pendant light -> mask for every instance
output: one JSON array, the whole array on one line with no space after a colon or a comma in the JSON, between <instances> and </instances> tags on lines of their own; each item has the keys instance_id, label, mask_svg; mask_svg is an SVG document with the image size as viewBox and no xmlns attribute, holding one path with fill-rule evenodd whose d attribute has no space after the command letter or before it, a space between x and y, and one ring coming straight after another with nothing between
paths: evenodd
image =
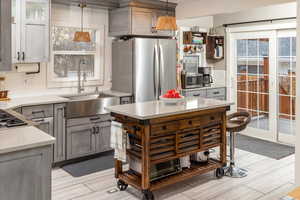
<instances>
[{"instance_id":1,"label":"pendant light","mask_svg":"<svg viewBox=\"0 0 300 200\"><path fill-rule=\"evenodd\" d=\"M167 12L166 16L160 16L158 19L156 28L157 30L170 31L175 31L177 30L176 17L172 16L169 16L168 7L169 9L169 4L168 0L166 2L166 8Z\"/></svg>"},{"instance_id":2,"label":"pendant light","mask_svg":"<svg viewBox=\"0 0 300 200\"><path fill-rule=\"evenodd\" d=\"M73 41L76 42L91 42L91 40L90 33L88 32L84 32L83 29L83 9L88 6L87 5L85 2L84 4L82 0L81 3L80 2L79 6L81 9L81 31L79 31L75 32L74 38Z\"/></svg>"}]
</instances>

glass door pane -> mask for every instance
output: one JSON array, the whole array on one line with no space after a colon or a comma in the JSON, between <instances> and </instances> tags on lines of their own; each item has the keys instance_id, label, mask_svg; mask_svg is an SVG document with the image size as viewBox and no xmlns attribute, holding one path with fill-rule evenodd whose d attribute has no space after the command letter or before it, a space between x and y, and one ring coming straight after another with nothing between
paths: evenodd
<instances>
[{"instance_id":1,"label":"glass door pane","mask_svg":"<svg viewBox=\"0 0 300 200\"><path fill-rule=\"evenodd\" d=\"M25 13L26 21L28 22L37 24L44 23L48 20L48 9L49 9L48 5L49 5L48 1L44 0L26 0L25 5L25 9L26 7Z\"/></svg>"},{"instance_id":2,"label":"glass door pane","mask_svg":"<svg viewBox=\"0 0 300 200\"><path fill-rule=\"evenodd\" d=\"M277 82L278 88L277 92L278 110L278 120L277 125L278 123L279 140L286 141L285 137L286 138L295 136L295 111L296 89L296 73L295 69L296 63L296 36L281 36L278 38L277 71Z\"/></svg>"},{"instance_id":3,"label":"glass door pane","mask_svg":"<svg viewBox=\"0 0 300 200\"><path fill-rule=\"evenodd\" d=\"M269 38L258 38L256 39L238 39L236 48L237 77L237 111L246 111L250 113L252 117L252 120L249 126L256 129L264 130L269 131L269 111L270 113L269 104Z\"/></svg>"}]
</instances>

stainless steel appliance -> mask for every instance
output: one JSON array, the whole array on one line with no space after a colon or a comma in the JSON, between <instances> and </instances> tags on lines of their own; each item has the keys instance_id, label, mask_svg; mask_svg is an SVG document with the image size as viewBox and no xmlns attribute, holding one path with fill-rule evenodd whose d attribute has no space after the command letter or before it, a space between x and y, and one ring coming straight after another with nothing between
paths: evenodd
<instances>
[{"instance_id":1,"label":"stainless steel appliance","mask_svg":"<svg viewBox=\"0 0 300 200\"><path fill-rule=\"evenodd\" d=\"M200 67L198 70L199 73L202 74L203 74L203 85L206 87L210 87L211 85L212 82L213 84L213 78L211 74L212 74L212 70L211 67Z\"/></svg>"},{"instance_id":2,"label":"stainless steel appliance","mask_svg":"<svg viewBox=\"0 0 300 200\"><path fill-rule=\"evenodd\" d=\"M14 127L27 125L28 124L24 121L7 112L8 111L0 110L0 129L5 128L10 128Z\"/></svg>"},{"instance_id":3,"label":"stainless steel appliance","mask_svg":"<svg viewBox=\"0 0 300 200\"><path fill-rule=\"evenodd\" d=\"M185 89L199 88L203 87L203 81L204 83L203 77L204 79L203 74L196 73L192 73L182 72L181 77L182 88Z\"/></svg>"},{"instance_id":4,"label":"stainless steel appliance","mask_svg":"<svg viewBox=\"0 0 300 200\"><path fill-rule=\"evenodd\" d=\"M133 94L135 102L144 102L158 99L160 95L164 94L167 90L177 88L176 73L176 40L172 39L148 38L132 38L127 40L118 40L113 42L112 47L112 90L129 93Z\"/></svg>"},{"instance_id":5,"label":"stainless steel appliance","mask_svg":"<svg viewBox=\"0 0 300 200\"><path fill-rule=\"evenodd\" d=\"M154 181L168 176L176 174L182 171L182 168L179 159L176 159L168 161L162 163L151 165L150 170L150 181ZM134 171L140 174L141 172L141 161L132 157L129 160L129 168Z\"/></svg>"}]
</instances>

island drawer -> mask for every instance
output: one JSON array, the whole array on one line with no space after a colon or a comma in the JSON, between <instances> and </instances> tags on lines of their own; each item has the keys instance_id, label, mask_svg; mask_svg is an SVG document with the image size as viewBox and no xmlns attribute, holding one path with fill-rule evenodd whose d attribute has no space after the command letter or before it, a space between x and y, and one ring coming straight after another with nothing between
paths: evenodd
<instances>
[{"instance_id":1,"label":"island drawer","mask_svg":"<svg viewBox=\"0 0 300 200\"><path fill-rule=\"evenodd\" d=\"M176 134L172 134L170 135L157 137L155 138L151 138L150 141L150 157L152 161L160 159L169 158L167 157L176 155Z\"/></svg>"},{"instance_id":2,"label":"island drawer","mask_svg":"<svg viewBox=\"0 0 300 200\"><path fill-rule=\"evenodd\" d=\"M195 118L180 120L179 123L179 127L180 129L184 129L195 128L201 126L205 124L216 122L221 120L221 113L213 113L211 114L210 114L202 116Z\"/></svg>"},{"instance_id":3,"label":"island drawer","mask_svg":"<svg viewBox=\"0 0 300 200\"><path fill-rule=\"evenodd\" d=\"M222 139L221 135L222 131L222 128L221 124L215 124L213 125L204 127L201 132L201 140L200 138L201 143L201 147L204 148L211 148L217 146L221 144L221 139Z\"/></svg>"},{"instance_id":4,"label":"island drawer","mask_svg":"<svg viewBox=\"0 0 300 200\"><path fill-rule=\"evenodd\" d=\"M156 136L163 135L169 133L171 133L178 130L179 128L179 123L175 121L175 122L166 123L158 124L151 125L151 136Z\"/></svg>"},{"instance_id":5,"label":"island drawer","mask_svg":"<svg viewBox=\"0 0 300 200\"><path fill-rule=\"evenodd\" d=\"M54 112L52 103L51 105L42 105L34 106L22 107L22 113L25 117L25 118L30 120L33 119L42 118L53 117Z\"/></svg>"}]
</instances>

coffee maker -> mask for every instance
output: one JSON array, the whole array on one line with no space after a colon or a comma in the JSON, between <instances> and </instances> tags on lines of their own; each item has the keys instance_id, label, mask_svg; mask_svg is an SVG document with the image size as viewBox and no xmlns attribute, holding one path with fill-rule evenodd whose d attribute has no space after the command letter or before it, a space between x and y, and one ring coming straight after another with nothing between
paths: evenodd
<instances>
[{"instance_id":1,"label":"coffee maker","mask_svg":"<svg viewBox=\"0 0 300 200\"><path fill-rule=\"evenodd\" d=\"M198 73L203 75L203 86L206 87L210 87L213 82L212 73L212 68L210 67L199 67L198 69Z\"/></svg>"}]
</instances>

